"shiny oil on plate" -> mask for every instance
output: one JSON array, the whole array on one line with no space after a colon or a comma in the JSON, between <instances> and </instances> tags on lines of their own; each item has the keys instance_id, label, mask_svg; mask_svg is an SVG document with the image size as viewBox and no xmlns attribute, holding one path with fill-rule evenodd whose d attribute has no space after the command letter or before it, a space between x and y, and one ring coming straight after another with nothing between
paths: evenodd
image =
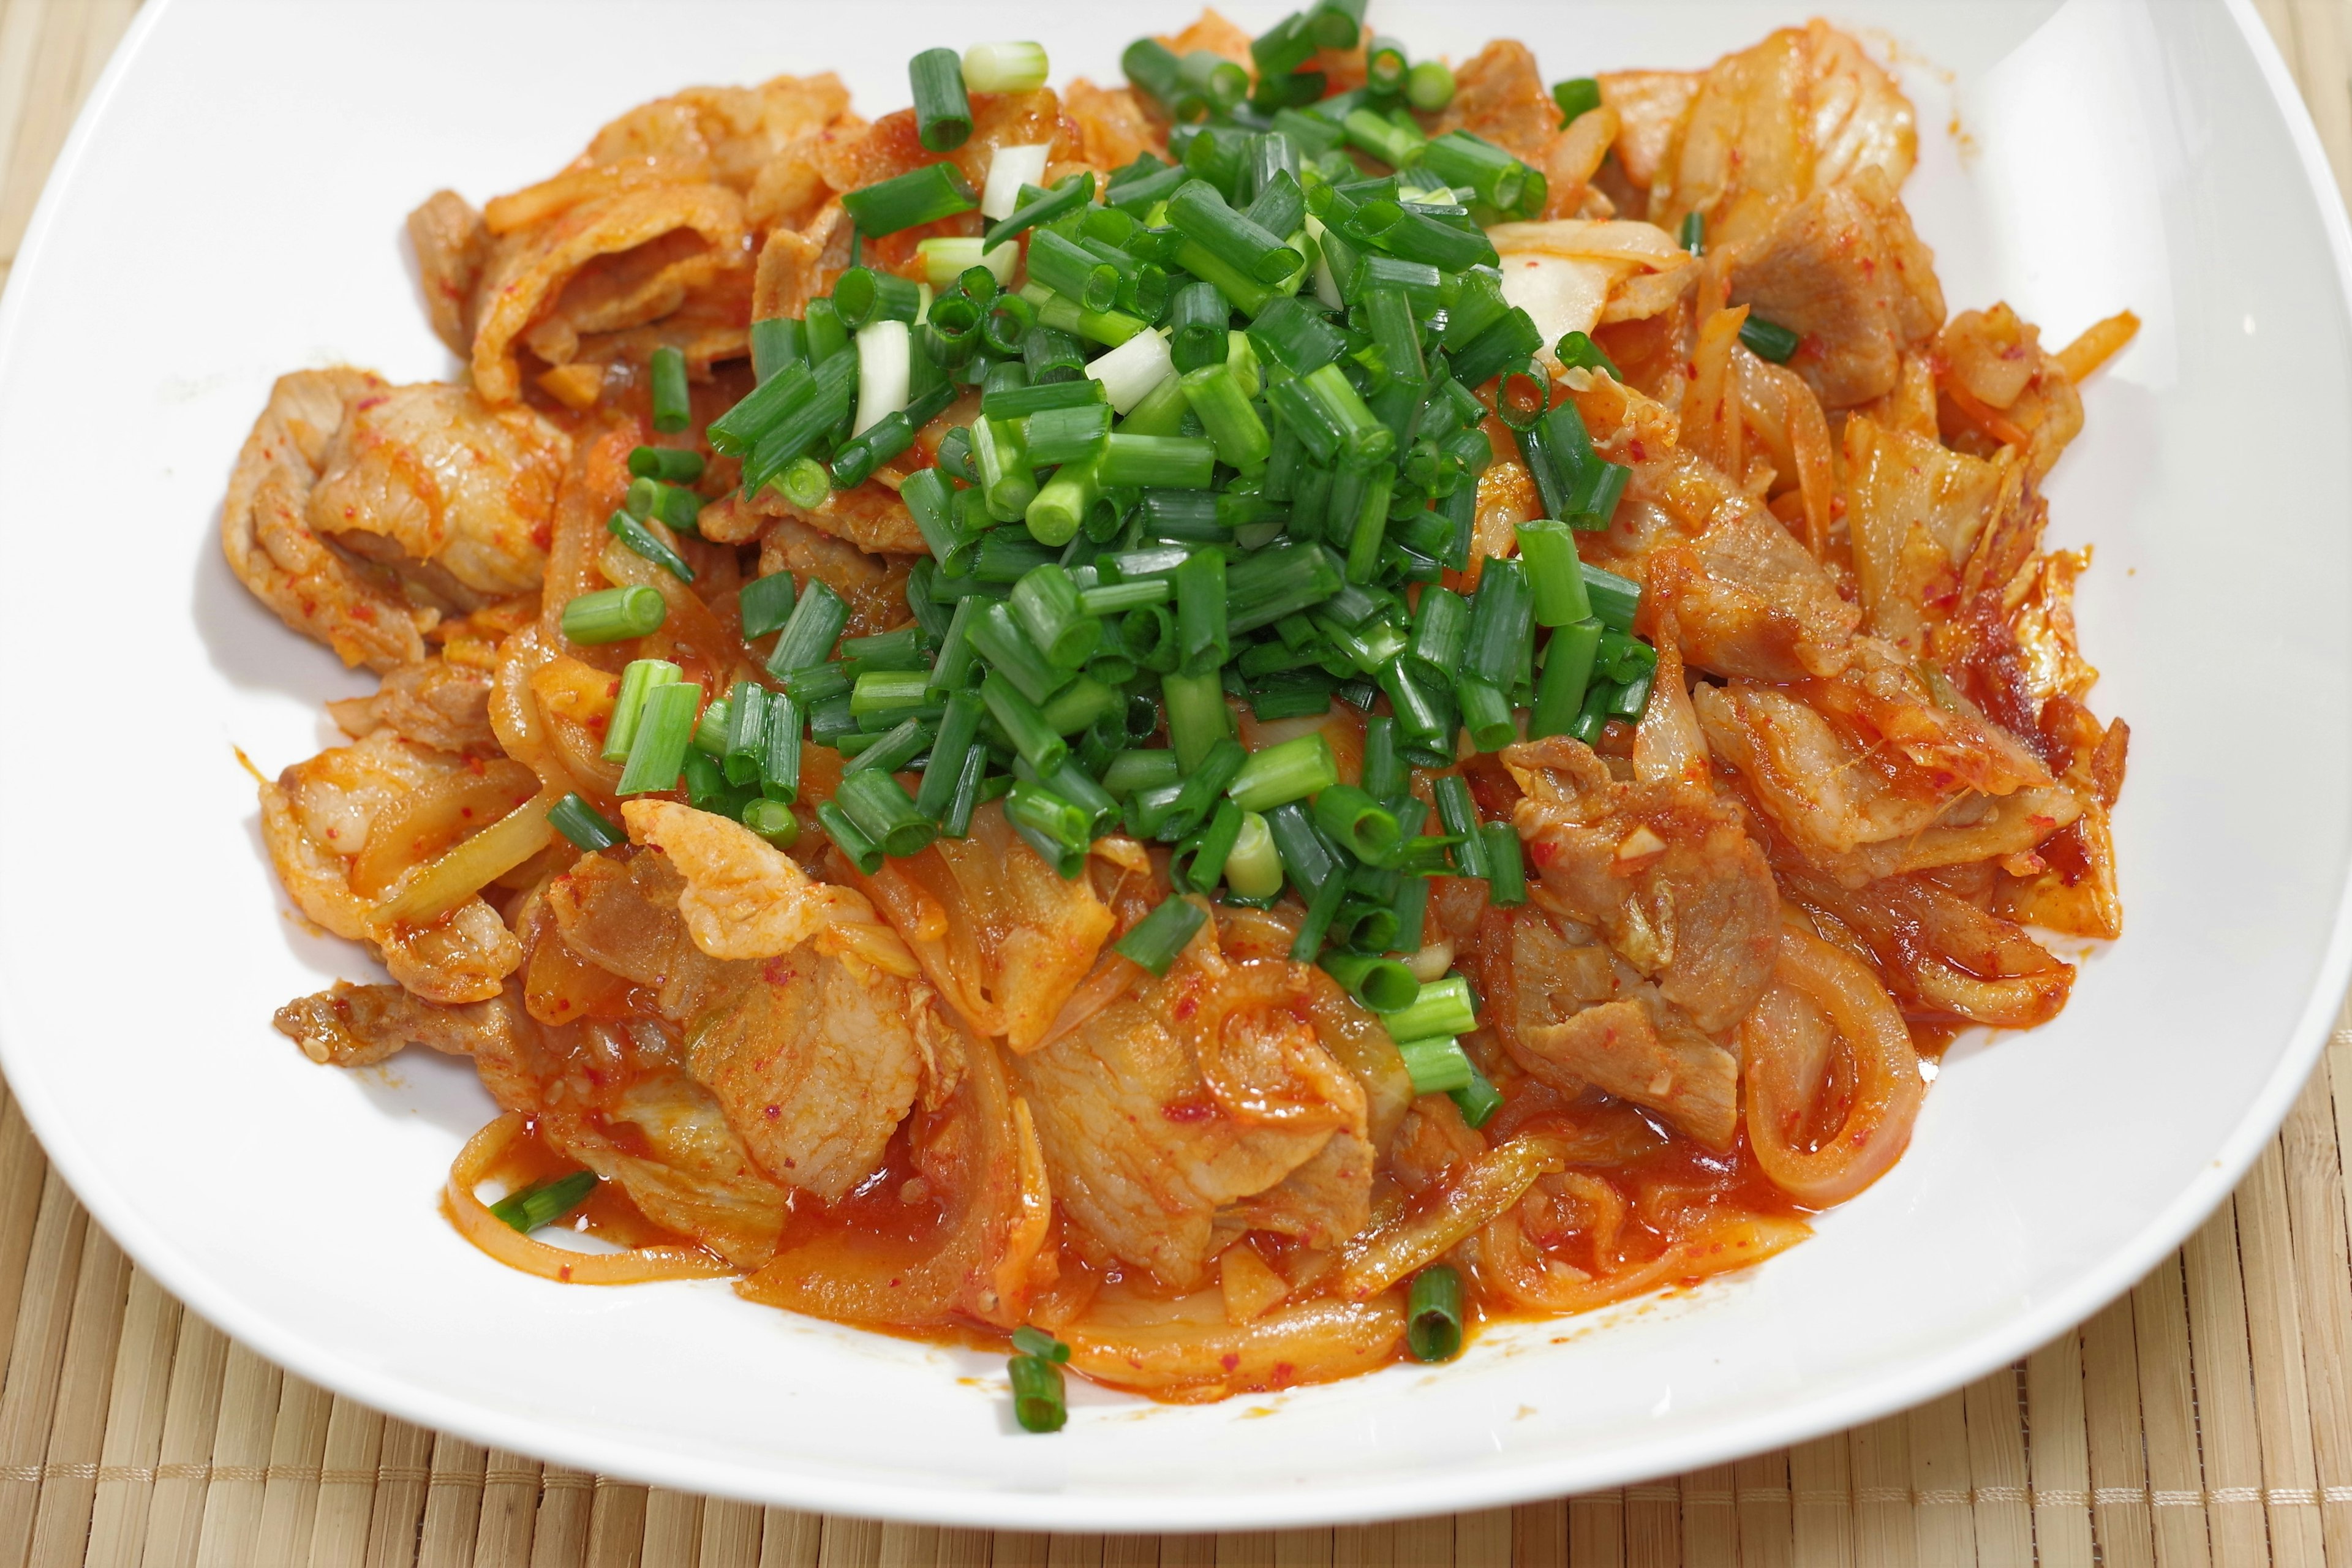
<instances>
[{"instance_id":1,"label":"shiny oil on plate","mask_svg":"<svg viewBox=\"0 0 2352 1568\"><path fill-rule=\"evenodd\" d=\"M293 1371L406 1418L568 1463L677 1487L857 1514L1028 1528L1214 1530L1411 1515L1614 1484L1792 1441L1913 1404L2021 1354L2128 1286L2230 1189L2302 1083L2344 982L2352 495L2344 219L2301 105L2248 7L2127 3L1842 6L1835 16L1894 57L1920 111L1921 163L1906 192L1955 310L2007 299L2054 344L2125 306L2146 322L2138 341L2086 389L2087 427L2051 482L2052 543L2096 548L2079 605L2099 711L2132 721L2131 771L2116 821L2128 931L2088 963L2056 1024L1954 1051L1900 1165L1801 1247L1747 1275L1594 1318L1488 1332L1460 1363L1208 1407L1163 1407L1082 1387L1057 1438L1012 1429L1000 1358L897 1342L745 1305L721 1282L594 1290L507 1272L462 1243L435 1210L452 1152L493 1110L465 1063L412 1055L357 1074L317 1068L268 1026L278 1004L372 966L291 916L261 854L243 751L269 773L334 741L319 705L371 684L284 629L229 578L215 540L226 471L276 374L348 361L409 381L457 372L424 323L401 218L444 184L478 202L556 170L612 114L681 86L836 68L868 114L901 105L915 47L1037 35L1066 78L1114 79L1119 47L1190 12L1133 5L163 3L142 16L66 149L0 309L0 471L7 474L9 615L0 618L0 1062L47 1151L100 1223L199 1313ZM1550 78L1627 66L1696 67L1809 14L1801 5L1373 4L1381 30L1458 59L1497 35L1528 41ZM1277 9L1233 6L1254 31Z\"/></svg>"}]
</instances>

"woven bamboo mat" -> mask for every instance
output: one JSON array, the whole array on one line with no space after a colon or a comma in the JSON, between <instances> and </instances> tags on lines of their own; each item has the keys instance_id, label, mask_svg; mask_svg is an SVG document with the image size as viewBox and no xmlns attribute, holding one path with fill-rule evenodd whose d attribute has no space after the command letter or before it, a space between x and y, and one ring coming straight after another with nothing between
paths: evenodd
<instances>
[{"instance_id":1,"label":"woven bamboo mat","mask_svg":"<svg viewBox=\"0 0 2352 1568\"><path fill-rule=\"evenodd\" d=\"M1604 1493L1393 1525L1211 1536L1053 1536L895 1526L688 1496L551 1466L389 1419L287 1374L181 1309L95 1227L45 1160L4 1085L0 1096L0 1568L107 1564L128 1568L1967 1568L1967 1564L2129 1568L2352 1564L2352 1012L2347 1012L2311 1084L2233 1200L2124 1300L2017 1365L1909 1412L1780 1452ZM135 11L137 0L0 0L0 278L78 106ZM2341 181L2352 172L2352 0L2257 0L2305 92Z\"/></svg>"}]
</instances>

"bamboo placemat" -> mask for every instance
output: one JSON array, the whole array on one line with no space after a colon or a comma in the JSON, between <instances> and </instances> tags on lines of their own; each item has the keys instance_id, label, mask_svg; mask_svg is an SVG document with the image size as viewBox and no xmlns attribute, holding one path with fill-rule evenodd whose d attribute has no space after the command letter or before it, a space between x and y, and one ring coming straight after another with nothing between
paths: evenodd
<instances>
[{"instance_id":1,"label":"bamboo placemat","mask_svg":"<svg viewBox=\"0 0 2352 1568\"><path fill-rule=\"evenodd\" d=\"M554 1467L393 1420L289 1375L181 1309L97 1229L44 1158L4 1084L0 1094L0 1568L1895 1568L2352 1566L2352 1250L2346 1229L2352 1148L2352 1009L2347 1009L2314 1079L2232 1201L2121 1301L2016 1365L1915 1410L1790 1449L1600 1494L1388 1525L1208 1536L1055 1536L899 1526L705 1499ZM0 0L0 279L78 107L136 9L136 0ZM2257 0L2305 93L2341 183L2352 170L2352 0Z\"/></svg>"}]
</instances>

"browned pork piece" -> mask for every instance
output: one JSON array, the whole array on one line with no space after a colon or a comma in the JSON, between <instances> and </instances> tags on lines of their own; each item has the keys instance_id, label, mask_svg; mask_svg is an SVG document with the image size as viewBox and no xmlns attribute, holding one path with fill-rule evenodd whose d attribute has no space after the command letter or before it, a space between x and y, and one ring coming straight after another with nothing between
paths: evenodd
<instances>
[{"instance_id":1,"label":"browned pork piece","mask_svg":"<svg viewBox=\"0 0 2352 1568\"><path fill-rule=\"evenodd\" d=\"M570 438L543 417L525 410L492 411L466 389L436 384L394 387L364 371L297 372L280 379L238 458L224 509L223 546L238 578L292 627L331 646L346 661L385 672L425 657L424 635L442 618L539 588L556 489L571 449Z\"/></svg>"},{"instance_id":2,"label":"browned pork piece","mask_svg":"<svg viewBox=\"0 0 2352 1568\"><path fill-rule=\"evenodd\" d=\"M1507 749L1503 758L1525 795L1515 817L1532 866L1565 912L1598 930L1609 946L1705 1030L1727 1029L1752 1005L1768 983L1778 945L1777 895L1764 852L1747 836L1739 810L1702 784L1620 784L1583 743L1558 737Z\"/></svg>"},{"instance_id":3,"label":"browned pork piece","mask_svg":"<svg viewBox=\"0 0 2352 1568\"><path fill-rule=\"evenodd\" d=\"M1101 1248L1180 1289L1198 1285L1219 1246L1219 1220L1234 1212L1226 1242L1247 1227L1284 1228L1324 1247L1356 1229L1367 1215L1373 1163L1372 1112L1389 1121L1403 1109L1397 1092L1401 1066L1392 1043L1318 971L1270 957L1231 962L1209 943L1196 942L1162 980L1151 981L1013 1064L1034 1110L1057 1200Z\"/></svg>"},{"instance_id":4,"label":"browned pork piece","mask_svg":"<svg viewBox=\"0 0 2352 1568\"><path fill-rule=\"evenodd\" d=\"M263 837L281 881L303 914L338 936L374 946L396 979L427 1000L446 1003L486 1001L521 963L521 948L495 909L478 896L467 897L444 916L415 925L386 915L382 907L415 868L532 799L539 781L522 765L504 759L486 763L405 741L382 730L350 746L331 749L260 785Z\"/></svg>"}]
</instances>

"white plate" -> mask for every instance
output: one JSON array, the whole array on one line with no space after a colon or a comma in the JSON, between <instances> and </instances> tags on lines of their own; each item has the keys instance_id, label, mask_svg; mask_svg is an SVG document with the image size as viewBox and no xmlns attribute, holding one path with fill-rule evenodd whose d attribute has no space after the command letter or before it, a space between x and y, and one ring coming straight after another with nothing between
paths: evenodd
<instances>
[{"instance_id":1,"label":"white plate","mask_svg":"<svg viewBox=\"0 0 2352 1568\"><path fill-rule=\"evenodd\" d=\"M145 13L67 146L0 310L0 456L10 540L0 638L0 1058L43 1143L100 1223L194 1309L275 1361L376 1406L488 1442L667 1485L861 1514L1028 1528L1210 1530L1418 1514L1617 1483L1802 1438L1919 1401L2020 1355L2122 1291L2228 1192L2302 1083L2344 982L2352 498L2344 218L2301 104L2251 8L2165 4L1844 5L1842 17L1899 42L1924 144L1908 195L1955 309L2008 298L2055 343L2123 305L2146 321L2139 341L2087 389L2088 427L2051 485L2055 542L2098 545L2080 605L2100 710L2132 721L2131 773L2117 822L2129 934L2090 963L2056 1025L1953 1054L1901 1165L1791 1254L1679 1300L1486 1335L1460 1364L1184 1410L1083 1390L1060 1437L1012 1432L999 1360L857 1333L740 1302L722 1282L608 1290L543 1284L478 1256L435 1212L451 1152L491 1111L467 1065L413 1055L361 1074L316 1068L267 1025L280 1002L369 968L352 947L304 933L267 870L237 745L272 773L331 739L320 702L368 687L251 602L224 569L214 531L230 460L277 373L347 360L417 380L454 370L425 328L400 236L406 209L444 183L479 200L557 169L609 114L680 85L838 67L869 111L901 104L910 51L1018 29L1050 40L1058 75L1107 75L1134 31L1181 21L1186 5L1024 6L982 27L983 5L172 3ZM1549 72L1701 63L1808 14L1802 5L1374 4L1383 30L1460 58L1493 35L1529 40Z\"/></svg>"}]
</instances>

